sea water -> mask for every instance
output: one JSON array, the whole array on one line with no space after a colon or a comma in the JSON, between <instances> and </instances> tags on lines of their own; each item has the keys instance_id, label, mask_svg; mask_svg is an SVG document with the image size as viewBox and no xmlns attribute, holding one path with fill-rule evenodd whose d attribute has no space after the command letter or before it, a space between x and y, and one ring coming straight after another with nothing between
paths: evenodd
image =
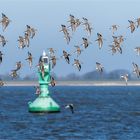
<instances>
[{"instance_id":1,"label":"sea water","mask_svg":"<svg viewBox=\"0 0 140 140\"><path fill-rule=\"evenodd\" d=\"M0 90L0 140L64 140L140 140L140 87L136 86L77 86L57 86L50 89L51 95L56 102L60 105L61 109L60 113L53 114L43 113L37 114L33 114L28 112L28 102L33 100L38 96L34 94L35 92L35 87L1 87ZM65 105L70 104L70 103L74 104L74 113L73 115L69 109L65 109Z\"/></svg>"}]
</instances>

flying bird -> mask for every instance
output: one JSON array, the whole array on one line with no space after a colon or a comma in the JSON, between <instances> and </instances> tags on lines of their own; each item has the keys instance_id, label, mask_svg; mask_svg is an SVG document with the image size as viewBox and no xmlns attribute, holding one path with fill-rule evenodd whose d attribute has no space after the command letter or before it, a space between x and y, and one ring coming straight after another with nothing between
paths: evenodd
<instances>
[{"instance_id":1,"label":"flying bird","mask_svg":"<svg viewBox=\"0 0 140 140\"><path fill-rule=\"evenodd\" d=\"M24 59L27 60L29 63L30 69L32 66L32 62L33 58L31 53L28 51L28 58Z\"/></svg>"},{"instance_id":2,"label":"flying bird","mask_svg":"<svg viewBox=\"0 0 140 140\"><path fill-rule=\"evenodd\" d=\"M19 46L17 46L21 49L22 49L26 46L25 43L25 39L21 36L20 35L18 40Z\"/></svg>"},{"instance_id":3,"label":"flying bird","mask_svg":"<svg viewBox=\"0 0 140 140\"><path fill-rule=\"evenodd\" d=\"M17 61L19 62L16 62L16 67L15 71L16 71L20 70L22 66L21 61Z\"/></svg>"},{"instance_id":4,"label":"flying bird","mask_svg":"<svg viewBox=\"0 0 140 140\"><path fill-rule=\"evenodd\" d=\"M56 82L54 78L54 77L51 76L51 79L50 83L53 88L56 84Z\"/></svg>"},{"instance_id":5,"label":"flying bird","mask_svg":"<svg viewBox=\"0 0 140 140\"><path fill-rule=\"evenodd\" d=\"M77 67L80 72L81 69L81 64L79 60L78 59L74 59L74 64L72 65Z\"/></svg>"},{"instance_id":6,"label":"flying bird","mask_svg":"<svg viewBox=\"0 0 140 140\"><path fill-rule=\"evenodd\" d=\"M12 70L10 75L12 78L13 79L17 77L18 76L17 71L18 70Z\"/></svg>"},{"instance_id":7,"label":"flying bird","mask_svg":"<svg viewBox=\"0 0 140 140\"><path fill-rule=\"evenodd\" d=\"M138 18L136 19L137 27L137 29L140 25L140 18Z\"/></svg>"},{"instance_id":8,"label":"flying bird","mask_svg":"<svg viewBox=\"0 0 140 140\"><path fill-rule=\"evenodd\" d=\"M2 79L0 77L0 87L4 86L4 83Z\"/></svg>"},{"instance_id":9,"label":"flying bird","mask_svg":"<svg viewBox=\"0 0 140 140\"><path fill-rule=\"evenodd\" d=\"M0 35L0 42L4 48L4 46L5 46L7 41L4 36Z\"/></svg>"},{"instance_id":10,"label":"flying bird","mask_svg":"<svg viewBox=\"0 0 140 140\"><path fill-rule=\"evenodd\" d=\"M69 58L70 54L68 54L64 49L63 52L63 56L62 56L66 61L69 65L70 63L70 59Z\"/></svg>"},{"instance_id":11,"label":"flying bird","mask_svg":"<svg viewBox=\"0 0 140 140\"><path fill-rule=\"evenodd\" d=\"M69 104L65 106L66 110L68 107L70 109L72 114L74 113L74 105L73 104Z\"/></svg>"},{"instance_id":12,"label":"flying bird","mask_svg":"<svg viewBox=\"0 0 140 140\"><path fill-rule=\"evenodd\" d=\"M131 25L127 28L130 28L132 34L135 30L135 23L133 21L129 20L128 21L130 24Z\"/></svg>"},{"instance_id":13,"label":"flying bird","mask_svg":"<svg viewBox=\"0 0 140 140\"><path fill-rule=\"evenodd\" d=\"M110 29L111 29L113 34L118 30L119 25L114 25L116 24L112 25Z\"/></svg>"},{"instance_id":14,"label":"flying bird","mask_svg":"<svg viewBox=\"0 0 140 140\"><path fill-rule=\"evenodd\" d=\"M1 19L0 23L2 23L2 28L4 32L5 30L9 24L10 23L10 19L4 14L2 12L2 21Z\"/></svg>"},{"instance_id":15,"label":"flying bird","mask_svg":"<svg viewBox=\"0 0 140 140\"><path fill-rule=\"evenodd\" d=\"M133 50L137 52L137 55L140 55L140 47L137 47Z\"/></svg>"},{"instance_id":16,"label":"flying bird","mask_svg":"<svg viewBox=\"0 0 140 140\"><path fill-rule=\"evenodd\" d=\"M55 54L55 52L57 51L52 48L48 48L49 52L49 53L51 56Z\"/></svg>"},{"instance_id":17,"label":"flying bird","mask_svg":"<svg viewBox=\"0 0 140 140\"><path fill-rule=\"evenodd\" d=\"M73 52L76 53L77 53L77 57L81 55L81 53L83 50L78 46L73 46L76 47L76 51Z\"/></svg>"},{"instance_id":18,"label":"flying bird","mask_svg":"<svg viewBox=\"0 0 140 140\"><path fill-rule=\"evenodd\" d=\"M53 69L56 65L56 61L58 59L54 56L51 56L51 59L50 59L52 62L52 67Z\"/></svg>"},{"instance_id":19,"label":"flying bird","mask_svg":"<svg viewBox=\"0 0 140 140\"><path fill-rule=\"evenodd\" d=\"M98 41L99 49L101 49L103 44L103 38L101 34L99 33L97 33L98 38L96 38L98 39L94 41Z\"/></svg>"},{"instance_id":20,"label":"flying bird","mask_svg":"<svg viewBox=\"0 0 140 140\"><path fill-rule=\"evenodd\" d=\"M89 45L90 44L92 43L88 41L88 39L83 37L83 39L82 37L83 43L80 45L84 45L82 46L86 49Z\"/></svg>"},{"instance_id":21,"label":"flying bird","mask_svg":"<svg viewBox=\"0 0 140 140\"><path fill-rule=\"evenodd\" d=\"M140 70L138 65L133 62L132 64L133 66L133 73L135 73L138 79L140 76Z\"/></svg>"},{"instance_id":22,"label":"flying bird","mask_svg":"<svg viewBox=\"0 0 140 140\"><path fill-rule=\"evenodd\" d=\"M2 62L3 58L3 54L0 50L0 65Z\"/></svg>"},{"instance_id":23,"label":"flying bird","mask_svg":"<svg viewBox=\"0 0 140 140\"><path fill-rule=\"evenodd\" d=\"M124 80L125 80L126 85L127 85L128 79L128 74L124 74L126 75L121 75L120 78Z\"/></svg>"},{"instance_id":24,"label":"flying bird","mask_svg":"<svg viewBox=\"0 0 140 140\"><path fill-rule=\"evenodd\" d=\"M101 74L103 72L103 68L104 68L101 63L97 62L96 63L96 70L100 72Z\"/></svg>"}]
</instances>

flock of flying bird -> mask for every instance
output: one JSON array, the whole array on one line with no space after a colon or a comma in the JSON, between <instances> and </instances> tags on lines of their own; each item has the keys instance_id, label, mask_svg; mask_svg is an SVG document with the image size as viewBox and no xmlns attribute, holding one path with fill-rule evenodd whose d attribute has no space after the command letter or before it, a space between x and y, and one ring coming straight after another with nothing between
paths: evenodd
<instances>
[{"instance_id":1,"label":"flock of flying bird","mask_svg":"<svg viewBox=\"0 0 140 140\"><path fill-rule=\"evenodd\" d=\"M74 59L74 63L72 65L77 67L78 71L80 71L82 66L82 62L79 59L80 54L81 56L82 51L84 51L81 47L82 45L84 49L87 49L92 42L89 41L89 39L92 33L93 28L91 26L87 18L83 17L82 20L81 20L70 14L69 16L69 20L68 21L69 25L67 26L63 24L62 23L60 32L64 33L63 34L67 44L69 44L71 40L71 34L72 36L80 26L83 26L85 30L87 33L87 39L86 37L82 37L82 44L73 46L77 49L72 53L76 53L77 54L77 58ZM122 45L125 39L122 35L118 36L116 36L114 35L117 30L118 30L119 26L117 25L113 25L108 29L112 30L112 36L113 40L111 45L109 45L112 55L116 54L117 52L121 54L122 54ZM30 45L30 40L34 38L36 34L37 31L38 30L28 25L26 25L26 29L23 36L19 36L18 40L18 47L19 49L23 49L26 47L28 48ZM56 62L59 58L55 57L55 52L57 51L52 48L48 48L49 55L51 63L52 69L56 66ZM132 34L136 29L140 27L140 18L139 18L135 21L128 20L129 24L128 29L129 27ZM0 21L1 26L2 24L2 29L4 33L11 20L6 16L6 15L2 13L2 18ZM12 78L13 79L17 77L18 76L17 72L22 68L22 64L20 60L19 62L16 62L16 68L12 70L10 75ZM104 41L104 39L101 33L97 33L97 39L94 41L98 43L99 49L102 49ZM65 50L62 51L62 55L60 58L64 58L67 64L70 64L70 56L73 55L69 53ZM133 66L133 71L139 79L140 75L140 69L138 65L133 62L132 64ZM32 69L33 58L32 53L28 51L28 57L24 60L28 61L30 69L31 67ZM3 35L0 35L0 45L3 47L5 47L6 43L8 42ZM102 73L104 68L101 63L97 62L96 63L96 68L99 73ZM129 78L128 74L126 74L119 77L124 80L125 80L127 86L128 76ZM0 52L0 63L1 65L3 58L3 54L1 50ZM136 51L139 56L140 54L140 47L136 47L134 50ZM55 81L53 77L52 76L52 81L51 85L55 86ZM1 79L0 82L0 86L4 85L4 83Z\"/></svg>"}]
</instances>

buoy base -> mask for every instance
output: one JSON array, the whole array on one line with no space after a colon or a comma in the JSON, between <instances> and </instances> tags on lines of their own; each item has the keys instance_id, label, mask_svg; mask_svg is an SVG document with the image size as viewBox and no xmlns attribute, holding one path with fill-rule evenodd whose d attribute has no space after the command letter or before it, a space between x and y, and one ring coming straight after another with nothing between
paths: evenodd
<instances>
[{"instance_id":1,"label":"buoy base","mask_svg":"<svg viewBox=\"0 0 140 140\"><path fill-rule=\"evenodd\" d=\"M45 97L39 96L40 97L36 98L34 102L29 102L29 112L36 113L48 112L49 113L56 113L60 112L60 108L58 104L49 96Z\"/></svg>"}]
</instances>

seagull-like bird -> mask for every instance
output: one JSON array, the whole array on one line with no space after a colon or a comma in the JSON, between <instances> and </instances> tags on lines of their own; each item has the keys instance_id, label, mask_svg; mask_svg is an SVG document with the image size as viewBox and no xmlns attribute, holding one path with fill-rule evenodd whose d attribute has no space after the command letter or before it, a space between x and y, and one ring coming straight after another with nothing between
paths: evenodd
<instances>
[{"instance_id":1,"label":"seagull-like bird","mask_svg":"<svg viewBox=\"0 0 140 140\"><path fill-rule=\"evenodd\" d=\"M81 64L79 60L78 59L74 59L74 64L72 65L77 67L80 72L81 69Z\"/></svg>"},{"instance_id":2,"label":"seagull-like bird","mask_svg":"<svg viewBox=\"0 0 140 140\"><path fill-rule=\"evenodd\" d=\"M0 35L0 42L4 48L4 46L5 46L7 41L4 36Z\"/></svg>"},{"instance_id":3,"label":"seagull-like bird","mask_svg":"<svg viewBox=\"0 0 140 140\"><path fill-rule=\"evenodd\" d=\"M127 85L128 79L128 74L124 74L126 75L121 75L120 78L124 80L125 80L126 85Z\"/></svg>"},{"instance_id":4,"label":"seagull-like bird","mask_svg":"<svg viewBox=\"0 0 140 140\"><path fill-rule=\"evenodd\" d=\"M3 58L3 54L0 50L0 65L2 62Z\"/></svg>"},{"instance_id":5,"label":"seagull-like bird","mask_svg":"<svg viewBox=\"0 0 140 140\"><path fill-rule=\"evenodd\" d=\"M128 21L130 24L128 28L130 28L132 34L135 30L135 23L133 21L129 20Z\"/></svg>"},{"instance_id":6,"label":"seagull-like bird","mask_svg":"<svg viewBox=\"0 0 140 140\"><path fill-rule=\"evenodd\" d=\"M48 48L49 52L49 53L52 57L54 55L56 50L55 50L52 48Z\"/></svg>"},{"instance_id":7,"label":"seagull-like bird","mask_svg":"<svg viewBox=\"0 0 140 140\"><path fill-rule=\"evenodd\" d=\"M90 44L92 43L88 41L88 39L83 37L83 39L82 37L83 43L80 45L84 45L82 46L86 49L89 45Z\"/></svg>"},{"instance_id":8,"label":"seagull-like bird","mask_svg":"<svg viewBox=\"0 0 140 140\"><path fill-rule=\"evenodd\" d=\"M114 25L116 24L112 25L110 29L111 29L113 34L118 30L119 25Z\"/></svg>"},{"instance_id":9,"label":"seagull-like bird","mask_svg":"<svg viewBox=\"0 0 140 140\"><path fill-rule=\"evenodd\" d=\"M99 33L97 33L98 38L96 38L98 39L94 41L98 41L99 49L101 49L103 44L103 39L101 34Z\"/></svg>"},{"instance_id":10,"label":"seagull-like bird","mask_svg":"<svg viewBox=\"0 0 140 140\"><path fill-rule=\"evenodd\" d=\"M97 62L96 63L96 70L100 72L101 74L103 72L103 68L104 68L101 63Z\"/></svg>"},{"instance_id":11,"label":"seagull-like bird","mask_svg":"<svg viewBox=\"0 0 140 140\"><path fill-rule=\"evenodd\" d=\"M65 106L66 110L68 107L71 111L73 115L74 112L74 105L73 104L69 104Z\"/></svg>"},{"instance_id":12,"label":"seagull-like bird","mask_svg":"<svg viewBox=\"0 0 140 140\"><path fill-rule=\"evenodd\" d=\"M20 35L18 40L19 46L17 46L21 49L22 49L26 46L25 43L25 39L21 36Z\"/></svg>"},{"instance_id":13,"label":"seagull-like bird","mask_svg":"<svg viewBox=\"0 0 140 140\"><path fill-rule=\"evenodd\" d=\"M140 47L137 47L133 50L137 52L137 55L140 55Z\"/></svg>"},{"instance_id":14,"label":"seagull-like bird","mask_svg":"<svg viewBox=\"0 0 140 140\"><path fill-rule=\"evenodd\" d=\"M30 69L32 66L32 62L33 58L31 53L28 51L28 58L24 59L27 60L29 63Z\"/></svg>"},{"instance_id":15,"label":"seagull-like bird","mask_svg":"<svg viewBox=\"0 0 140 140\"><path fill-rule=\"evenodd\" d=\"M68 54L64 49L63 51L63 56L61 57L65 57L64 58L69 65L70 63L70 59L69 58L70 54Z\"/></svg>"},{"instance_id":16,"label":"seagull-like bird","mask_svg":"<svg viewBox=\"0 0 140 140\"><path fill-rule=\"evenodd\" d=\"M2 23L2 28L4 32L5 30L9 24L10 23L10 19L4 14L2 12L2 21L1 19L0 23Z\"/></svg>"},{"instance_id":17,"label":"seagull-like bird","mask_svg":"<svg viewBox=\"0 0 140 140\"><path fill-rule=\"evenodd\" d=\"M20 70L22 66L21 61L17 61L19 62L16 62L16 67L15 71L16 71Z\"/></svg>"},{"instance_id":18,"label":"seagull-like bird","mask_svg":"<svg viewBox=\"0 0 140 140\"><path fill-rule=\"evenodd\" d=\"M140 70L138 65L133 62L132 64L133 66L133 73L135 73L138 79L140 76Z\"/></svg>"},{"instance_id":19,"label":"seagull-like bird","mask_svg":"<svg viewBox=\"0 0 140 140\"><path fill-rule=\"evenodd\" d=\"M55 67L57 58L55 56L51 56L51 59L50 59L52 62L52 68L54 68Z\"/></svg>"},{"instance_id":20,"label":"seagull-like bird","mask_svg":"<svg viewBox=\"0 0 140 140\"><path fill-rule=\"evenodd\" d=\"M81 55L81 53L83 50L78 46L73 46L76 47L76 51L73 52L76 53L77 53L77 57Z\"/></svg>"}]
</instances>

